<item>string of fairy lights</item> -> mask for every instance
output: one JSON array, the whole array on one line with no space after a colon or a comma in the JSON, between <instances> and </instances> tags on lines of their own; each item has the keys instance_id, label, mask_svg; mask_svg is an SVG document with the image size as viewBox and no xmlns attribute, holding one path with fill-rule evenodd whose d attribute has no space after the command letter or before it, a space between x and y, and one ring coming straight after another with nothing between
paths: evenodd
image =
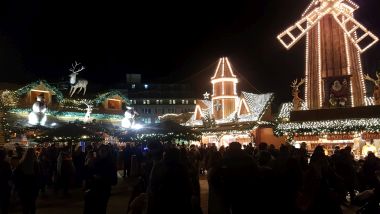
<instances>
[{"instance_id":1,"label":"string of fairy lights","mask_svg":"<svg viewBox=\"0 0 380 214\"><path fill-rule=\"evenodd\" d=\"M279 123L274 131L276 136L291 135L296 133L299 134L308 135L333 134L354 134L360 132L365 132L376 133L380 132L380 118L371 118L367 119L350 119L338 120L318 121L296 122L283 123Z\"/></svg>"}]
</instances>

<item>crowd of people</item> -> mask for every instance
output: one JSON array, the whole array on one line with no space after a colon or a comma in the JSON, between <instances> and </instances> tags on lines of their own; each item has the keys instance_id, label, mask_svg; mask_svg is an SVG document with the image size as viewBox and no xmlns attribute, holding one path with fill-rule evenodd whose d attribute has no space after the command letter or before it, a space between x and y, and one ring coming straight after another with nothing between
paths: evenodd
<instances>
[{"instance_id":1,"label":"crowd of people","mask_svg":"<svg viewBox=\"0 0 380 214\"><path fill-rule=\"evenodd\" d=\"M17 193L24 213L36 213L36 198L43 195L48 187L64 197L69 197L72 185L84 188L84 213L107 213L107 206L111 193L112 186L118 183L117 169L121 170L123 177L136 177L138 181L133 187L133 191L128 206L128 212L136 214L141 213L151 214L168 213L201 214L200 177L207 178L209 188L208 201L208 214L249 213L342 213L342 207L356 203L369 213L378 211L380 195L380 161L371 151L364 160L354 160L350 147L336 148L332 156L326 156L322 146L317 146L311 155L307 152L305 143L298 149L289 144L284 144L278 149L263 142L255 146L249 144L243 147L239 142L231 142L228 147L218 148L214 145L191 146L157 142L151 142L146 145L128 145L122 148L112 145L95 144L84 147L78 146L74 149L69 146L58 148L54 145L23 149L18 146L15 151L0 150L0 213L8 213L11 193Z\"/></svg>"}]
</instances>

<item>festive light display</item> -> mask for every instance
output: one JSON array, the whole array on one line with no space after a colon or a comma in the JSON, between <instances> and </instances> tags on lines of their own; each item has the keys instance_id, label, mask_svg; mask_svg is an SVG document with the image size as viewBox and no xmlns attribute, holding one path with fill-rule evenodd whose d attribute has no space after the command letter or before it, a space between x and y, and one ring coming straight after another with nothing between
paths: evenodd
<instances>
[{"instance_id":1,"label":"festive light display","mask_svg":"<svg viewBox=\"0 0 380 214\"><path fill-rule=\"evenodd\" d=\"M345 32L338 34L334 33L334 39L340 39L344 40L345 47L341 54L346 58L347 64L347 73L342 73L341 75L352 75L352 79L350 79L350 92L351 106L360 105L364 105L364 101L366 92L360 56L360 54L364 52L378 41L378 37L366 29L364 26L354 19L353 12L359 8L356 4L349 0L313 0L302 15L302 18L293 25L278 35L278 39L288 50L306 35L306 57L305 76L306 80L305 85L305 99L306 105L310 108L321 108L323 104L323 86L322 82L323 78L329 77L322 67L325 67L325 59L322 55L328 54L321 43L322 35L324 40L328 39L325 34L331 35L334 32ZM329 17L338 24L331 28L321 28L321 23L329 22ZM318 88L314 91L310 87L315 81ZM315 40L316 44L310 44L308 43ZM313 72L317 74L317 77L312 76ZM353 52L351 47L356 48L356 51ZM316 69L309 65L317 65ZM338 76L341 74L333 74Z\"/></svg>"},{"instance_id":2,"label":"festive light display","mask_svg":"<svg viewBox=\"0 0 380 214\"><path fill-rule=\"evenodd\" d=\"M123 99L122 101L126 103L128 105L130 105L129 99L125 96L119 91L115 90L112 91L98 95L96 99L95 98L94 103L99 104L103 103L103 102L109 98L111 98L115 96L118 96L122 98Z\"/></svg>"},{"instance_id":3,"label":"festive light display","mask_svg":"<svg viewBox=\"0 0 380 214\"><path fill-rule=\"evenodd\" d=\"M45 124L47 120L46 112L47 110L46 104L45 104L43 96L37 96L37 101L33 104L32 108L32 112L29 113L28 119L28 123L32 125L45 125Z\"/></svg>"},{"instance_id":4,"label":"festive light display","mask_svg":"<svg viewBox=\"0 0 380 214\"><path fill-rule=\"evenodd\" d=\"M18 99L15 94L15 93L9 90L5 90L1 92L1 98L0 96L1 101L5 107L15 107L18 101Z\"/></svg>"},{"instance_id":5,"label":"festive light display","mask_svg":"<svg viewBox=\"0 0 380 214\"><path fill-rule=\"evenodd\" d=\"M49 115L64 119L66 118L70 118L77 119L82 118L85 116L85 112L74 112L60 111L52 110L48 109L46 112L46 115ZM101 120L120 121L124 118L123 117L122 115L108 114L101 114L97 113L99 114L91 114L92 119ZM14 113L20 115L28 115L30 109L26 108L14 108L9 110L9 113Z\"/></svg>"},{"instance_id":6,"label":"festive light display","mask_svg":"<svg viewBox=\"0 0 380 214\"><path fill-rule=\"evenodd\" d=\"M255 94L246 92L242 92L242 100L244 100L248 106L248 111L249 113L245 115L237 115L240 116L238 120L243 122L248 121L258 121L262 119L262 117L272 102L274 98L274 94L273 93L261 94Z\"/></svg>"},{"instance_id":7,"label":"festive light display","mask_svg":"<svg viewBox=\"0 0 380 214\"><path fill-rule=\"evenodd\" d=\"M14 93L16 96L20 96L27 93L32 90L32 89L37 87L40 85L44 85L47 89L53 91L55 95L58 102L61 102L63 99L63 95L59 89L49 84L44 80L39 80L35 82L21 88L15 91Z\"/></svg>"},{"instance_id":8,"label":"festive light display","mask_svg":"<svg viewBox=\"0 0 380 214\"><path fill-rule=\"evenodd\" d=\"M128 129L137 129L137 130L142 128L143 126L140 124L135 123L135 116L139 115L138 114L133 108L129 107L127 107L127 111L125 112L124 117L121 122L121 126Z\"/></svg>"},{"instance_id":9,"label":"festive light display","mask_svg":"<svg viewBox=\"0 0 380 214\"><path fill-rule=\"evenodd\" d=\"M380 118L372 118L368 119L349 119L341 120L319 121L297 122L282 123L278 124L278 125L274 133L279 136L286 135L294 135L295 133L300 134L306 135L310 135L329 134L327 133L336 134L342 134L360 132L380 132Z\"/></svg>"},{"instance_id":10,"label":"festive light display","mask_svg":"<svg viewBox=\"0 0 380 214\"><path fill-rule=\"evenodd\" d=\"M289 102L287 103L283 103L280 108L279 115L278 113L278 118L282 120L288 120L290 118L290 114L292 110L293 112L293 103ZM302 106L301 110L307 110L306 102L304 102L303 104L302 102Z\"/></svg>"}]
</instances>

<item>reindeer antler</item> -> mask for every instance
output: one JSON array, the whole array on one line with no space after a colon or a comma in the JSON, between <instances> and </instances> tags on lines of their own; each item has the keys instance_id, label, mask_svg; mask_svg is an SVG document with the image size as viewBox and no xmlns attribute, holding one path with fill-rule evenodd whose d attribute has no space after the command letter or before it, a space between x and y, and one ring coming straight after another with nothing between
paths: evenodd
<instances>
[{"instance_id":1,"label":"reindeer antler","mask_svg":"<svg viewBox=\"0 0 380 214\"><path fill-rule=\"evenodd\" d=\"M77 67L81 65L81 63L79 63L76 61L72 64L72 68L69 69L70 71L77 74L81 71L85 69L85 67L83 65L80 67L79 68Z\"/></svg>"},{"instance_id":2,"label":"reindeer antler","mask_svg":"<svg viewBox=\"0 0 380 214\"><path fill-rule=\"evenodd\" d=\"M291 85L292 88L297 88L298 90L298 87L305 83L305 78L303 78L299 81L301 82L298 82L298 79L294 80Z\"/></svg>"}]
</instances>

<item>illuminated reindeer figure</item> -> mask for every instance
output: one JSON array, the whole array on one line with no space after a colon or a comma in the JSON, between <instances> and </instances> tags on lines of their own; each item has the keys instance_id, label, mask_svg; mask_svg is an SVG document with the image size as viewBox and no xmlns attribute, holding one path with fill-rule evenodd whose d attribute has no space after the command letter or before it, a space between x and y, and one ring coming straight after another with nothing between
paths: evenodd
<instances>
[{"instance_id":1,"label":"illuminated reindeer figure","mask_svg":"<svg viewBox=\"0 0 380 214\"><path fill-rule=\"evenodd\" d=\"M373 93L375 105L380 105L380 71L377 71L376 74L377 80L374 79L369 76L369 74L364 75L365 80L367 80L374 83L375 87L374 86L374 91Z\"/></svg>"},{"instance_id":2,"label":"illuminated reindeer figure","mask_svg":"<svg viewBox=\"0 0 380 214\"><path fill-rule=\"evenodd\" d=\"M78 94L84 89L83 95L85 95L88 82L87 80L81 79L77 80L76 76L78 75L80 71L84 70L86 68L82 65L81 67L81 63L77 63L76 60L74 64L72 64L72 68L69 69L72 73L69 75L70 79L71 88L69 93L71 98L76 91ZM77 92L78 87L79 89Z\"/></svg>"},{"instance_id":3,"label":"illuminated reindeer figure","mask_svg":"<svg viewBox=\"0 0 380 214\"><path fill-rule=\"evenodd\" d=\"M298 79L297 79L293 81L291 87L292 87L293 105L293 109L294 111L298 111L301 110L303 101L299 96L299 87L305 83L305 79L301 79L299 83L298 84Z\"/></svg>"},{"instance_id":4,"label":"illuminated reindeer figure","mask_svg":"<svg viewBox=\"0 0 380 214\"><path fill-rule=\"evenodd\" d=\"M86 113L84 117L84 122L86 122L86 123L91 121L91 115L93 108L93 106L91 102L87 100L83 101L83 103L87 106L86 111Z\"/></svg>"}]
</instances>

